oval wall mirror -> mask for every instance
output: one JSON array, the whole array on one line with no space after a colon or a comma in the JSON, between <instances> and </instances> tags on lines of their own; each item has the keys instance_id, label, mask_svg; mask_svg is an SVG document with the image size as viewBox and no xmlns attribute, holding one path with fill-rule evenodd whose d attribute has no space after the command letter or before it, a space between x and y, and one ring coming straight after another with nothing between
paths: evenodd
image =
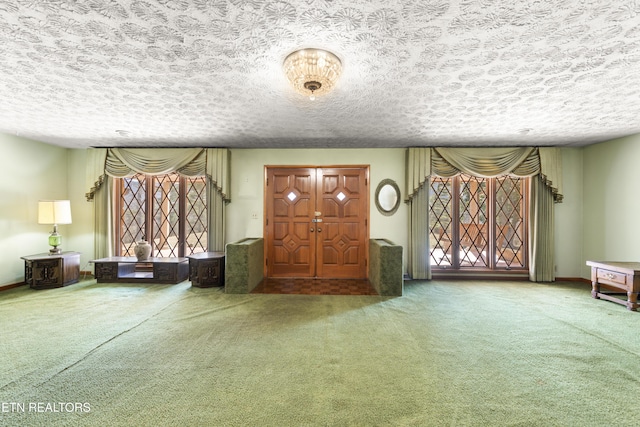
<instances>
[{"instance_id":1,"label":"oval wall mirror","mask_svg":"<svg viewBox=\"0 0 640 427\"><path fill-rule=\"evenodd\" d=\"M399 188L395 181L388 179L384 179L379 184L376 190L375 199L376 206L380 213L387 216L393 215L399 208L401 197Z\"/></svg>"}]
</instances>

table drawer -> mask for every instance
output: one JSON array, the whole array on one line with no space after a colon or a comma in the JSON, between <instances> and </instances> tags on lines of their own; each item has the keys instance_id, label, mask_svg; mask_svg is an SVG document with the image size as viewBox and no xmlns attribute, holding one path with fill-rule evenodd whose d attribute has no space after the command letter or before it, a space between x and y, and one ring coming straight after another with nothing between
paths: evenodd
<instances>
[{"instance_id":1,"label":"table drawer","mask_svg":"<svg viewBox=\"0 0 640 427\"><path fill-rule=\"evenodd\" d=\"M627 285L627 275L617 272L604 269L597 269L597 279L602 280L625 286Z\"/></svg>"}]
</instances>

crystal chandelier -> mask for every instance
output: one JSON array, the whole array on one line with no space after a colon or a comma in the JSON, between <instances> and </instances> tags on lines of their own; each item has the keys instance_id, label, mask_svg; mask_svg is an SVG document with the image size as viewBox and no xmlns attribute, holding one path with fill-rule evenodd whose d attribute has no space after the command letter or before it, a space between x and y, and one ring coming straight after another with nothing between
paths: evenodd
<instances>
[{"instance_id":1,"label":"crystal chandelier","mask_svg":"<svg viewBox=\"0 0 640 427\"><path fill-rule=\"evenodd\" d=\"M298 93L308 96L312 101L317 96L323 95L329 92L334 86L342 71L342 65L340 59L332 53L321 49L302 49L289 54L284 61L284 70L288 79Z\"/></svg>"}]
</instances>

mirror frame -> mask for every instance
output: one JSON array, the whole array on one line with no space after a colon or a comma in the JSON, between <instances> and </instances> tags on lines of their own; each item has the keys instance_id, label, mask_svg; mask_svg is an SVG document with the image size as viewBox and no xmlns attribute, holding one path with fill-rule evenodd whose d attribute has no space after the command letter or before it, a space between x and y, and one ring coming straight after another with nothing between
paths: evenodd
<instances>
[{"instance_id":1,"label":"mirror frame","mask_svg":"<svg viewBox=\"0 0 640 427\"><path fill-rule=\"evenodd\" d=\"M401 201L401 195L400 190L396 182L390 179L383 179L378 185L375 192L375 204L378 210L382 215L389 216L393 215L398 209L400 205ZM382 188L389 184L395 192L397 197L396 202L392 208L387 210L382 207L380 203L379 196Z\"/></svg>"}]
</instances>

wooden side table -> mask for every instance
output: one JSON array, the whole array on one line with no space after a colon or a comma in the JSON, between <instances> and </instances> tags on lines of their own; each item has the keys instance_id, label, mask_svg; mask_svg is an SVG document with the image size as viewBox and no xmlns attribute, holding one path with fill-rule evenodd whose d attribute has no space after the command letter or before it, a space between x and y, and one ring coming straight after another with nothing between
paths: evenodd
<instances>
[{"instance_id":1,"label":"wooden side table","mask_svg":"<svg viewBox=\"0 0 640 427\"><path fill-rule=\"evenodd\" d=\"M637 311L638 307L638 296L640 292L640 263L636 262L613 262L587 261L587 265L591 266L592 297L598 299L602 299L621 304L626 305L627 309L633 311ZM624 291L627 299L615 297L615 293L608 293L602 292L601 285Z\"/></svg>"},{"instance_id":2,"label":"wooden side table","mask_svg":"<svg viewBox=\"0 0 640 427\"><path fill-rule=\"evenodd\" d=\"M189 278L193 286L198 287L219 287L224 286L225 264L225 252L206 252L189 255Z\"/></svg>"},{"instance_id":3,"label":"wooden side table","mask_svg":"<svg viewBox=\"0 0 640 427\"><path fill-rule=\"evenodd\" d=\"M46 289L62 287L78 282L80 273L80 253L76 252L63 252L59 254L51 254L47 253L32 255L21 257L25 262L25 283L34 289Z\"/></svg>"}]
</instances>

